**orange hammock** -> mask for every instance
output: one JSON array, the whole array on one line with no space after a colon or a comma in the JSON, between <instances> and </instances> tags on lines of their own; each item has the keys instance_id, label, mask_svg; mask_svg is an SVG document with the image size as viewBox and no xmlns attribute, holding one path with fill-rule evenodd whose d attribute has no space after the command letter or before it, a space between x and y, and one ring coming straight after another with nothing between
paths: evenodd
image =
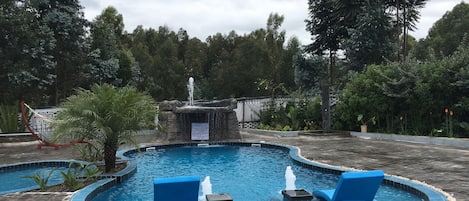
<instances>
[{"instance_id":1,"label":"orange hammock","mask_svg":"<svg viewBox=\"0 0 469 201\"><path fill-rule=\"evenodd\" d=\"M57 151L60 147L68 147L75 144L82 143L90 145L90 143L85 141L82 140L84 139L73 140L67 143L56 143L48 140L47 141L45 132L50 132L49 126L51 122L51 120L47 119L48 118L36 112L23 101L22 101L20 107L21 105L21 111L22 119L26 127L31 133L40 143L39 145L38 143L38 148L40 149L44 146L50 147L54 147ZM30 124L28 116L26 112L26 107L31 112L33 116L35 116L36 120L40 121L42 123L34 122L37 123L33 126Z\"/></svg>"}]
</instances>

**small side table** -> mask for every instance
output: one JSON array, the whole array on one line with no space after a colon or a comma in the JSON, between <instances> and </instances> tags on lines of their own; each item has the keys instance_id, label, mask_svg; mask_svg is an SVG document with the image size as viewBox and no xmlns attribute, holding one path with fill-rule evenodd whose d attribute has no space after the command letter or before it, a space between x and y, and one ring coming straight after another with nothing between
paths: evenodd
<instances>
[{"instance_id":1,"label":"small side table","mask_svg":"<svg viewBox=\"0 0 469 201\"><path fill-rule=\"evenodd\" d=\"M298 189L296 190L282 190L282 193L284 197L284 201L311 201L314 197L312 194L303 189Z\"/></svg>"},{"instance_id":2,"label":"small side table","mask_svg":"<svg viewBox=\"0 0 469 201\"><path fill-rule=\"evenodd\" d=\"M206 200L209 201L233 201L232 197L230 195L226 194L210 194L206 195Z\"/></svg>"}]
</instances>

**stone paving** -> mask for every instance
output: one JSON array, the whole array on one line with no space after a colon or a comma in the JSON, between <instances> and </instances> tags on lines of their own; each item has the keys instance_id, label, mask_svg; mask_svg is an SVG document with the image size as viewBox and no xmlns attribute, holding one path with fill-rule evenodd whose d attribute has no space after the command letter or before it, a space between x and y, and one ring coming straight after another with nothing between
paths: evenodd
<instances>
[{"instance_id":1,"label":"stone paving","mask_svg":"<svg viewBox=\"0 0 469 201\"><path fill-rule=\"evenodd\" d=\"M401 142L381 140L375 140L352 137L345 135L301 135L297 137L279 137L242 133L242 141L251 142L258 142L263 141L300 147L302 156L315 161L337 166L342 166L359 169L383 169L386 174L395 175L423 182L443 190L459 201L469 201L469 149L464 149L442 146ZM55 159L78 159L79 155L77 151L72 148L64 148L57 150L49 148L37 149L34 142L24 142L22 143L0 143L0 164L6 164L38 160ZM31 192L27 193L16 193L5 195L0 195L0 201L6 200L13 201L19 200L53 201L69 200L70 193L48 193ZM159 144L166 143L154 135L138 137L139 144Z\"/></svg>"}]
</instances>

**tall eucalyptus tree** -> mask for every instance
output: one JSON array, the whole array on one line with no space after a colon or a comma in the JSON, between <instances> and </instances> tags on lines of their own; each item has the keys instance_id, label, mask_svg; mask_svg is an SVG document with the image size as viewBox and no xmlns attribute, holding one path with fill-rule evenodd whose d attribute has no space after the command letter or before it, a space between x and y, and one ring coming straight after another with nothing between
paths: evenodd
<instances>
[{"instance_id":1,"label":"tall eucalyptus tree","mask_svg":"<svg viewBox=\"0 0 469 201\"><path fill-rule=\"evenodd\" d=\"M306 49L309 53L315 54L321 56L327 54L329 59L329 63L324 71L326 76L321 82L322 101L323 123L323 129L327 132L329 131L331 126L330 117L330 110L331 112L329 97L330 87L333 83L333 70L335 67L335 63L337 51L340 50L342 42L348 37L347 29L349 20L337 14L336 0L308 0L309 10L309 14L308 19L305 20L306 24L306 30L310 32L312 37L313 43L307 46Z\"/></svg>"}]
</instances>

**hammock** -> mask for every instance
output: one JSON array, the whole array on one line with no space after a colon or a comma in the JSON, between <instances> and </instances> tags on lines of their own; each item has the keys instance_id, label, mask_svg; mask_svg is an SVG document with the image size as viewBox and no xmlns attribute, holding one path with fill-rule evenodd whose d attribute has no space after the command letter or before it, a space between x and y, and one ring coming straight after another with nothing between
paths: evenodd
<instances>
[{"instance_id":1,"label":"hammock","mask_svg":"<svg viewBox=\"0 0 469 201\"><path fill-rule=\"evenodd\" d=\"M61 147L68 147L75 144L82 143L87 144L91 144L88 142L82 140L84 139L72 140L66 143L57 142L53 142L47 139L52 134L50 126L52 120L45 116L40 114L34 110L28 105L23 101L21 103L21 111L22 119L26 127L40 144L37 145L40 150L44 146L53 147L57 150ZM34 119L34 123L32 124L29 119ZM29 112L25 112L27 108ZM28 117L32 114L31 118Z\"/></svg>"}]
</instances>

